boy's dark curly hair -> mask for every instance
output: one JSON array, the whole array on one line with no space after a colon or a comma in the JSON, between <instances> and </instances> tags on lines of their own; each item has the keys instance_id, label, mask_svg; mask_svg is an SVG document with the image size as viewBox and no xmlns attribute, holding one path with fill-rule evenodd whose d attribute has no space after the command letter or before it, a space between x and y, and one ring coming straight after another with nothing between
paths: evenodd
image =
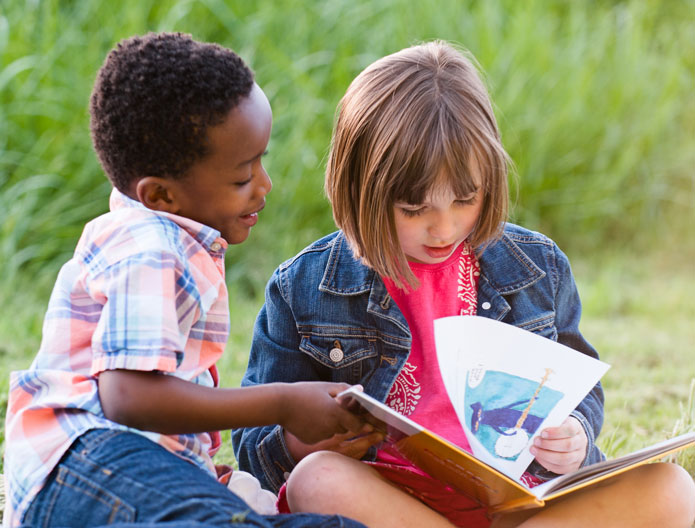
<instances>
[{"instance_id":1,"label":"boy's dark curly hair","mask_svg":"<svg viewBox=\"0 0 695 528\"><path fill-rule=\"evenodd\" d=\"M231 109L250 93L254 82L253 74L240 57L230 50L215 44L197 42L189 35L178 33L151 33L123 40L109 53L97 76L90 101L91 129L93 144L103 168L114 186L126 194L133 182L144 176L181 178L195 162L208 155L207 129L222 123Z\"/></svg>"}]
</instances>

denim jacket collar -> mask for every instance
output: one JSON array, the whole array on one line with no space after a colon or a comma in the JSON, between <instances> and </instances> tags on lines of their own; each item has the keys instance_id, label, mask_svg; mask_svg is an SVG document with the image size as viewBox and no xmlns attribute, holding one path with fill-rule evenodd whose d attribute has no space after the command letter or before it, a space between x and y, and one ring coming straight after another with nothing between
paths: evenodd
<instances>
[{"instance_id":1,"label":"denim jacket collar","mask_svg":"<svg viewBox=\"0 0 695 528\"><path fill-rule=\"evenodd\" d=\"M485 248L479 258L481 269L481 275L478 293L478 314L500 320L511 308L502 295L508 295L528 287L545 277L546 273L535 264L508 234L504 233L501 238ZM388 318L390 298L381 278L372 270L356 259L344 234L340 231L333 242L319 290L336 295L358 295L370 292L368 311ZM393 316L395 324L402 324L401 317Z\"/></svg>"},{"instance_id":2,"label":"denim jacket collar","mask_svg":"<svg viewBox=\"0 0 695 528\"><path fill-rule=\"evenodd\" d=\"M478 290L477 307L477 314L483 316L500 321L511 308L509 304L503 295L508 295L528 287L545 277L546 272L539 268L521 249L508 234L504 233L500 239L494 242L483 251L479 258L481 273Z\"/></svg>"},{"instance_id":3,"label":"denim jacket collar","mask_svg":"<svg viewBox=\"0 0 695 528\"><path fill-rule=\"evenodd\" d=\"M338 295L358 295L369 291L372 287L376 273L355 257L344 233L340 231L333 241L325 271L319 287L320 291Z\"/></svg>"},{"instance_id":4,"label":"denim jacket collar","mask_svg":"<svg viewBox=\"0 0 695 528\"><path fill-rule=\"evenodd\" d=\"M521 249L507 234L503 234L500 239L487 247L479 258L483 277L492 289L503 295L514 293L535 283L547 275ZM344 234L339 232L333 243L319 290L338 295L359 295L371 289L376 273L356 259Z\"/></svg>"},{"instance_id":5,"label":"denim jacket collar","mask_svg":"<svg viewBox=\"0 0 695 528\"><path fill-rule=\"evenodd\" d=\"M367 312L391 322L401 329L404 337L410 338L410 333L407 322L402 314L392 301L384 283L380 276L370 268L364 265L360 260L355 258L351 248L343 232L340 230L333 241L325 271L319 287L320 291L336 295L344 296L357 295L369 293ZM409 342L405 344L409 349Z\"/></svg>"}]
</instances>

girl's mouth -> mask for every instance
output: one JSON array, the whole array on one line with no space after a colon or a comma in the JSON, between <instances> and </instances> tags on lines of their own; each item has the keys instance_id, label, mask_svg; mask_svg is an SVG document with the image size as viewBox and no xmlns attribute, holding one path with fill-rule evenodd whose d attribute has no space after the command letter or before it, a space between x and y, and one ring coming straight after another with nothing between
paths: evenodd
<instances>
[{"instance_id":1,"label":"girl's mouth","mask_svg":"<svg viewBox=\"0 0 695 528\"><path fill-rule=\"evenodd\" d=\"M424 246L424 249L430 258L438 259L447 257L451 254L454 249L455 244L450 244L443 247Z\"/></svg>"}]
</instances>

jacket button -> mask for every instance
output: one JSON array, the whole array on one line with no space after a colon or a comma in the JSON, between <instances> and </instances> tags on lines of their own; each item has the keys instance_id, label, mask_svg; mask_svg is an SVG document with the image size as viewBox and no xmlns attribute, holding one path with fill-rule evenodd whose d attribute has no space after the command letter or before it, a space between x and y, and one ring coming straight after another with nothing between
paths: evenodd
<instances>
[{"instance_id":1,"label":"jacket button","mask_svg":"<svg viewBox=\"0 0 695 528\"><path fill-rule=\"evenodd\" d=\"M488 302L483 302L481 306L483 308L481 309L487 310L491 308L491 304Z\"/></svg>"},{"instance_id":2,"label":"jacket button","mask_svg":"<svg viewBox=\"0 0 695 528\"><path fill-rule=\"evenodd\" d=\"M329 356L331 360L335 363L339 362L343 359L344 355L343 351L339 348L335 347L335 348L331 349L329 353Z\"/></svg>"}]
</instances>

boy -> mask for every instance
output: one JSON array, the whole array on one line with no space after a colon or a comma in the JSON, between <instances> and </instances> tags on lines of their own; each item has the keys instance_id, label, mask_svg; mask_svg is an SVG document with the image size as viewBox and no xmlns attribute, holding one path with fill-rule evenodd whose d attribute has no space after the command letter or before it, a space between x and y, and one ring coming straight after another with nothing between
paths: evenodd
<instances>
[{"instance_id":1,"label":"boy","mask_svg":"<svg viewBox=\"0 0 695 528\"><path fill-rule=\"evenodd\" d=\"M246 389L219 389L215 364L223 352L228 335L229 311L224 275L224 256L227 245L243 243L263 208L272 184L260 161L269 140L272 119L270 105L245 64L235 53L219 46L194 41L190 36L170 33L128 38L111 51L99 72L91 98L91 129L95 150L114 188L110 201L110 212L88 223L71 260L61 269L47 311L41 348L29 370L12 373L7 419L5 463L9 525L92 526L114 523L185 521L185 525L226 525L233 519L255 526L352 525L350 520L312 516L260 517L215 479L216 469L210 457L219 445L218 429L279 423L309 443L363 427L359 419L341 408L333 397L348 385L328 383L273 384Z\"/></svg>"}]
</instances>

